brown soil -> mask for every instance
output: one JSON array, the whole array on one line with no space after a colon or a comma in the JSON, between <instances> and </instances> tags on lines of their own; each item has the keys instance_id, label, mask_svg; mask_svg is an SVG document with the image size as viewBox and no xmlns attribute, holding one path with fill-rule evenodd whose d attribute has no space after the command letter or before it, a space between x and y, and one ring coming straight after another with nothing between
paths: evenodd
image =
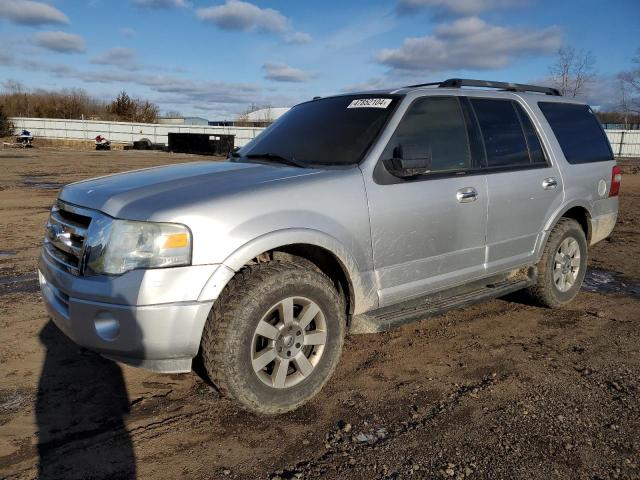
<instances>
[{"instance_id":1,"label":"brown soil","mask_svg":"<svg viewBox=\"0 0 640 480\"><path fill-rule=\"evenodd\" d=\"M36 290L35 261L49 209L59 185L86 177L155 165L204 158L155 152L78 152L40 149L0 150L0 478L274 478L397 478L578 479L640 478L640 203L640 162L625 161L620 219L612 237L591 249L590 265L599 275L591 283L597 292L582 292L572 304L558 311L530 306L517 296L483 303L382 334L347 337L343 358L334 377L316 398L293 414L268 418L246 414L219 396L196 374L166 376L120 365L77 348L49 322ZM598 278L612 282L598 285Z\"/></svg>"}]
</instances>

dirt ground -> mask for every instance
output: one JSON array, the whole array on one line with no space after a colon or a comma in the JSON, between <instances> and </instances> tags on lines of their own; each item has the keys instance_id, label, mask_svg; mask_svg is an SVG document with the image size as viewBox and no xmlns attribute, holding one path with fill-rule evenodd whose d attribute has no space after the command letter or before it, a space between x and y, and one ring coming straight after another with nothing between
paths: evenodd
<instances>
[{"instance_id":1,"label":"dirt ground","mask_svg":"<svg viewBox=\"0 0 640 480\"><path fill-rule=\"evenodd\" d=\"M22 479L183 478L281 478L372 479L376 478L581 479L640 479L640 161L624 161L620 219L612 237L591 250L588 286L570 306L556 311L530 306L518 296L495 300L413 324L385 334L348 336L339 369L318 397L294 413L270 419L247 414L216 394L197 374L163 375L123 366L77 348L49 322L39 298L34 270L48 210L62 184L82 178L149 166L204 158L155 152L80 152L46 149L0 151L0 478Z\"/></svg>"}]
</instances>

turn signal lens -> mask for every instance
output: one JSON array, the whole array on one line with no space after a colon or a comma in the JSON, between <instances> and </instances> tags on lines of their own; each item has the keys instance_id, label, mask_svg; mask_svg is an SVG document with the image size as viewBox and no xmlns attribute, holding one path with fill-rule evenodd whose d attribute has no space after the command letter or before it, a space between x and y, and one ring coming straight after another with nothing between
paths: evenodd
<instances>
[{"instance_id":1,"label":"turn signal lens","mask_svg":"<svg viewBox=\"0 0 640 480\"><path fill-rule=\"evenodd\" d=\"M175 233L177 234L172 234L165 237L163 248L167 249L172 248L178 248L187 247L189 244L189 238L187 233Z\"/></svg>"}]
</instances>

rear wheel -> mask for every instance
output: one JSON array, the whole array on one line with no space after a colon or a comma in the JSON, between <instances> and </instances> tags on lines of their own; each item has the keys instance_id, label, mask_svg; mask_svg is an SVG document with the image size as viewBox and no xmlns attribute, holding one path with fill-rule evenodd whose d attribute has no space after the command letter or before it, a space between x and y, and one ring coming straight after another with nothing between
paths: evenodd
<instances>
[{"instance_id":1,"label":"rear wheel","mask_svg":"<svg viewBox=\"0 0 640 480\"><path fill-rule=\"evenodd\" d=\"M245 268L226 287L211 312L204 329L202 343L202 358L207 373L223 394L235 400L244 408L258 413L277 414L295 409L316 395L333 372L340 357L345 330L345 314L342 300L329 278L317 271L297 264L276 261Z\"/></svg>"},{"instance_id":2,"label":"rear wheel","mask_svg":"<svg viewBox=\"0 0 640 480\"><path fill-rule=\"evenodd\" d=\"M536 284L528 289L529 293L538 303L552 308L566 304L575 298L581 287L586 272L587 258L587 242L582 228L575 220L567 218L561 218L550 233L543 255L537 266L538 275Z\"/></svg>"}]
</instances>

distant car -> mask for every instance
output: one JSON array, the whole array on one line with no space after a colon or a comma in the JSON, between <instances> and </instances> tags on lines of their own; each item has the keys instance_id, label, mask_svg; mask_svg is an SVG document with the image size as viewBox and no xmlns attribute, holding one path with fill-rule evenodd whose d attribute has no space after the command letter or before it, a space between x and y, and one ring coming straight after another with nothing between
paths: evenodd
<instances>
[{"instance_id":1,"label":"distant car","mask_svg":"<svg viewBox=\"0 0 640 480\"><path fill-rule=\"evenodd\" d=\"M346 332L376 332L473 302L525 289L543 306L559 307L576 297L586 272L588 247L609 236L616 223L621 176L605 134L589 106L561 96L554 89L514 84L453 79L437 84L319 98L299 104L225 162L197 162L142 170L66 185L51 212L39 265L43 301L56 324L78 344L123 362L163 372L187 372L199 351L208 375L222 393L250 411L271 414L294 410L317 394L336 368Z\"/></svg>"}]
</instances>

